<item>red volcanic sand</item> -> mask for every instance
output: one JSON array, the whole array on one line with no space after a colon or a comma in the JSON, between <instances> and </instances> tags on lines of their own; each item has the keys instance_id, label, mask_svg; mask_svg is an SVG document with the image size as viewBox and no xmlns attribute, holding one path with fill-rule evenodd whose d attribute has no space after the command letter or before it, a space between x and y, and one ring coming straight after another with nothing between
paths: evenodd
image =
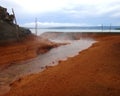
<instances>
[{"instance_id":1,"label":"red volcanic sand","mask_svg":"<svg viewBox=\"0 0 120 96\"><path fill-rule=\"evenodd\" d=\"M8 44L0 45L0 69L3 69L5 67L18 62L24 60L36 57L39 53L40 54L44 53L54 47L58 45L56 44L51 42L46 39L43 39L43 38L32 35L28 35L26 39L21 41L15 42Z\"/></svg>"},{"instance_id":2,"label":"red volcanic sand","mask_svg":"<svg viewBox=\"0 0 120 96\"><path fill-rule=\"evenodd\" d=\"M66 61L62 62L58 65L54 67L51 67L44 71L38 74L28 76L24 77L17 81L10 85L12 86L11 91L4 95L5 96L120 96L120 47L120 36L118 35L110 36L112 35L106 36L106 35L101 37L99 36L93 36L100 42L93 44L93 46L86 50L82 51L79 55L72 58L70 58Z\"/></svg>"}]
</instances>

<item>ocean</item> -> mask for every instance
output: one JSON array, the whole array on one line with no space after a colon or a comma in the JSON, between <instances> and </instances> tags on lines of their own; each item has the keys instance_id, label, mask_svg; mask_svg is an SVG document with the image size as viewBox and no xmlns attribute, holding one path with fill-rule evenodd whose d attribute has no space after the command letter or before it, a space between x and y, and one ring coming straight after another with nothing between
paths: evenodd
<instances>
[{"instance_id":1,"label":"ocean","mask_svg":"<svg viewBox=\"0 0 120 96\"><path fill-rule=\"evenodd\" d=\"M120 32L120 26L102 26L104 27L99 26L85 27L78 27L74 26L76 27L56 27L42 28L38 28L37 31L37 35L39 35L45 32ZM36 34L36 29L34 28L28 28L32 31L31 32Z\"/></svg>"}]
</instances>

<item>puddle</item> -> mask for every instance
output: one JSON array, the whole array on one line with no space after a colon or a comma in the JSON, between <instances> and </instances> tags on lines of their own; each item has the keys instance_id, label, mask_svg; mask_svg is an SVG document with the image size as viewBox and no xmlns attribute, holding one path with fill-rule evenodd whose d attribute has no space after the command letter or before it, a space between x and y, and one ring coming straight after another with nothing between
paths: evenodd
<instances>
[{"instance_id":1,"label":"puddle","mask_svg":"<svg viewBox=\"0 0 120 96\"><path fill-rule=\"evenodd\" d=\"M79 54L79 52L83 50L88 48L89 47L94 43L95 43L95 41L90 39L81 39L83 40L78 40L68 41L66 42L70 42L70 44L62 46L55 48L44 54L42 54L35 58L25 61L21 62L18 64L13 65L4 70L3 69L0 73L0 94L3 94L9 91L10 87L9 86L12 82L21 77L25 75L27 75L37 73L43 71L46 67L47 66L53 66L58 64L58 61L65 60L69 57L73 57L78 54Z\"/></svg>"}]
</instances>

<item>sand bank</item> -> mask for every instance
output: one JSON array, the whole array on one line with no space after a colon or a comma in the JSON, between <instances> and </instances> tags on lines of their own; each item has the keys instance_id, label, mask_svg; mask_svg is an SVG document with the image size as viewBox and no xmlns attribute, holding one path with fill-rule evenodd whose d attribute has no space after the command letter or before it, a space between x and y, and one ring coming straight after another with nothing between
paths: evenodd
<instances>
[{"instance_id":1,"label":"sand bank","mask_svg":"<svg viewBox=\"0 0 120 96\"><path fill-rule=\"evenodd\" d=\"M2 70L5 66L5 68L10 65L13 64L17 63L17 62L25 60L36 57L39 53L40 54L44 53L54 47L58 46L58 44L53 43L47 40L48 39L43 39L43 38L32 35L28 35L30 36L27 36L27 38L21 41L10 43L0 45L0 70Z\"/></svg>"},{"instance_id":2,"label":"sand bank","mask_svg":"<svg viewBox=\"0 0 120 96\"><path fill-rule=\"evenodd\" d=\"M120 59L120 35L112 35L108 34L110 35L96 35L92 36L95 38L100 42L98 42L88 49L83 51L78 55L74 57L70 58L66 61L59 62L59 65L54 67L50 67L46 70L38 74L24 77L13 83L9 86L12 86L11 91L4 95L5 96L119 96L120 94L120 87L117 85L120 85Z\"/></svg>"}]
</instances>

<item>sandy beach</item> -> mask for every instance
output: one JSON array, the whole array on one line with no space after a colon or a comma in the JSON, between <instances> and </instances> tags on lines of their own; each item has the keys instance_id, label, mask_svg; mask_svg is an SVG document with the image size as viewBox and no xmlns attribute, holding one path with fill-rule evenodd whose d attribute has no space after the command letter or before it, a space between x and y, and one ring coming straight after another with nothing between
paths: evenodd
<instances>
[{"instance_id":1,"label":"sandy beach","mask_svg":"<svg viewBox=\"0 0 120 96\"><path fill-rule=\"evenodd\" d=\"M33 74L28 76L23 76L25 77L21 78L10 85L11 86L11 90L7 93L0 96L120 96L120 86L119 88L120 82L120 35L118 34L101 34L103 35L97 34L93 34L95 35L89 35L98 42L94 44L89 48L81 52L77 56L69 58L65 61L59 61L59 64L53 67L49 67L45 70L44 71L37 74Z\"/></svg>"}]
</instances>

